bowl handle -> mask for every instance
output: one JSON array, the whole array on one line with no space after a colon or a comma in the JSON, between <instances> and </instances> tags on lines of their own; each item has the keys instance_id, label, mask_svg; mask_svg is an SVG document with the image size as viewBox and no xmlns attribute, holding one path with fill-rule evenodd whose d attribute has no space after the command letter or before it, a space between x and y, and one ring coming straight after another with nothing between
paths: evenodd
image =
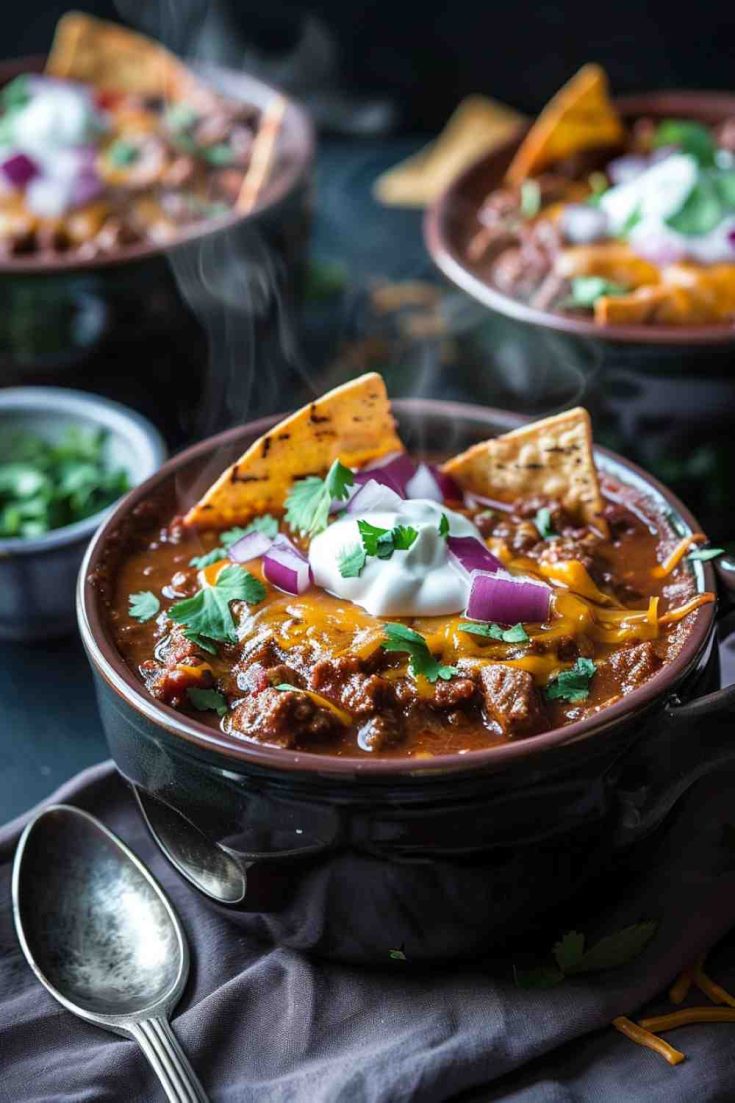
<instances>
[{"instance_id":1,"label":"bowl handle","mask_svg":"<svg viewBox=\"0 0 735 1103\"><path fill-rule=\"evenodd\" d=\"M684 703L674 696L668 701L658 719L659 729L653 739L646 741L646 749L626 766L619 792L622 808L615 840L616 846L625 846L643 837L657 827L681 796L699 779L721 766L735 761L735 683ZM735 631L735 611L719 620L719 635L723 640ZM630 775L638 776L639 784L626 784L626 775Z\"/></svg>"}]
</instances>

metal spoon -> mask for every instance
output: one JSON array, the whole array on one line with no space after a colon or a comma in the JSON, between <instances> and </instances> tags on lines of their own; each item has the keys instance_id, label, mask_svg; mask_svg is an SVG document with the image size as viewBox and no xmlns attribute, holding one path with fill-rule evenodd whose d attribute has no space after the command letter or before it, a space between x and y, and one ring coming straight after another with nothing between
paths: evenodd
<instances>
[{"instance_id":1,"label":"metal spoon","mask_svg":"<svg viewBox=\"0 0 735 1103\"><path fill-rule=\"evenodd\" d=\"M138 858L94 817L72 806L59 805L46 808L26 827L19 842L14 861L12 891L15 926L23 952L38 979L63 1006L90 1023L138 1041L172 1103L207 1103L207 1097L170 1027L168 1016L181 995L189 969L189 953L182 927L165 894Z\"/></svg>"}]
</instances>

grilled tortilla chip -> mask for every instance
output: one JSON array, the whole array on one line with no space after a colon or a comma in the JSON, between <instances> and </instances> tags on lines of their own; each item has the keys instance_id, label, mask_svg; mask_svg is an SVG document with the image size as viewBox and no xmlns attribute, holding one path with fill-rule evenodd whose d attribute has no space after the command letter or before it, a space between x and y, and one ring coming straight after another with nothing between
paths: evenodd
<instances>
[{"instance_id":1,"label":"grilled tortilla chip","mask_svg":"<svg viewBox=\"0 0 735 1103\"><path fill-rule=\"evenodd\" d=\"M180 61L160 44L123 26L72 10L58 21L45 72L52 76L89 83L102 90L113 92L132 93L171 100L200 98L204 93L201 85Z\"/></svg>"},{"instance_id":2,"label":"grilled tortilla chip","mask_svg":"<svg viewBox=\"0 0 735 1103\"><path fill-rule=\"evenodd\" d=\"M389 453L403 450L382 377L373 371L338 387L286 418L248 448L241 458L227 469L185 517L185 524L209 528L219 528L242 523L263 512L281 511L293 482L309 475L323 476L336 458L347 466L358 467Z\"/></svg>"},{"instance_id":3,"label":"grilled tortilla chip","mask_svg":"<svg viewBox=\"0 0 735 1103\"><path fill-rule=\"evenodd\" d=\"M570 514L587 523L595 522L603 507L592 449L591 423L587 411L579 407L478 444L444 464L442 471L454 478L466 490L509 504L520 498L539 495L559 501Z\"/></svg>"},{"instance_id":4,"label":"grilled tortilla chip","mask_svg":"<svg viewBox=\"0 0 735 1103\"><path fill-rule=\"evenodd\" d=\"M622 140L624 133L623 125L609 98L606 74L598 64L587 64L556 94L543 110L516 153L506 175L507 182L515 186L550 165L583 150L617 144Z\"/></svg>"}]
</instances>

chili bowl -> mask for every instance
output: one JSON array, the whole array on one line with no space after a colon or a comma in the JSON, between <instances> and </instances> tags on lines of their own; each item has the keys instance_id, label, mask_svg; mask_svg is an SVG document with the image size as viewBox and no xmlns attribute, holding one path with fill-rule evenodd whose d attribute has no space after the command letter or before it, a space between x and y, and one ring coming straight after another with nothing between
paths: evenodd
<instances>
[{"instance_id":1,"label":"chili bowl","mask_svg":"<svg viewBox=\"0 0 735 1103\"><path fill-rule=\"evenodd\" d=\"M133 787L155 840L181 874L251 936L344 961L385 966L396 952L415 963L486 954L552 906L568 898L613 858L653 832L696 778L735 754L730 734L735 688L717 690L716 607L708 604L691 615L690 629L678 654L642 686L589 718L536 736L477 751L422 759L325 756L235 740L154 700L117 652L106 616L106 581L143 519L165 521L197 499L215 475L275 422L270 417L221 434L180 454L123 501L97 535L82 566L78 590L79 627L93 671L104 729L117 767ZM515 415L477 406L407 398L394 403L402 436L413 453L451 452L518 424ZM670 492L631 463L600 448L597 459L602 469L665 512L682 536L697 528L697 522ZM715 589L711 563L692 562L696 589Z\"/></svg>"},{"instance_id":2,"label":"chili bowl","mask_svg":"<svg viewBox=\"0 0 735 1103\"><path fill-rule=\"evenodd\" d=\"M588 318L534 308L500 291L490 282L486 268L467 259L467 244L477 228L477 211L488 193L499 186L525 132L520 133L461 173L427 212L424 224L425 242L435 264L452 283L486 308L495 345L512 346L528 372L543 386L546 375L556 378L561 364L581 380L577 400L592 410L598 440L623 452L657 475L686 499L698 501L701 518L715 539L735 536L735 529L722 506L728 495L728 474L735 464L732 424L735 407L735 375L732 371L735 324L687 326L633 325L601 325ZM713 125L735 116L735 94L701 91L662 91L622 97L615 101L624 119L682 117ZM498 364L487 371L502 370Z\"/></svg>"}]
</instances>

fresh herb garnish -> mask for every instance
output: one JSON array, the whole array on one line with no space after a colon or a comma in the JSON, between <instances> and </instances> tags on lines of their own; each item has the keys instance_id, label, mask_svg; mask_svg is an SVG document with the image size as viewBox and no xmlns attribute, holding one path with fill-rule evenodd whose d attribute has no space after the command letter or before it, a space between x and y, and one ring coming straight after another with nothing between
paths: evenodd
<instances>
[{"instance_id":1,"label":"fresh herb garnish","mask_svg":"<svg viewBox=\"0 0 735 1103\"><path fill-rule=\"evenodd\" d=\"M662 121L657 128L653 138L653 147L658 148L670 146L678 147L681 151L694 157L700 166L706 168L714 165L717 148L710 129L703 124L690 120L667 119Z\"/></svg>"},{"instance_id":2,"label":"fresh herb garnish","mask_svg":"<svg viewBox=\"0 0 735 1103\"><path fill-rule=\"evenodd\" d=\"M107 507L129 489L129 477L122 468L109 468L104 456L105 434L102 430L90 432L72 426L56 444L32 434L8 434L0 446L0 537L30 538L84 519Z\"/></svg>"},{"instance_id":3,"label":"fresh herb garnish","mask_svg":"<svg viewBox=\"0 0 735 1103\"><path fill-rule=\"evenodd\" d=\"M204 587L192 597L171 605L169 615L174 622L184 625L188 632L212 640L236 642L235 624L229 603L236 600L256 604L265 598L266 590L262 582L243 568L234 563L221 569L213 585Z\"/></svg>"},{"instance_id":4,"label":"fresh herb garnish","mask_svg":"<svg viewBox=\"0 0 735 1103\"><path fill-rule=\"evenodd\" d=\"M541 192L539 182L534 179L527 179L521 184L520 201L520 208L522 216L526 219L532 219L538 214L541 208Z\"/></svg>"},{"instance_id":5,"label":"fresh herb garnish","mask_svg":"<svg viewBox=\"0 0 735 1103\"><path fill-rule=\"evenodd\" d=\"M297 482L292 486L286 499L286 520L292 529L306 535L313 536L326 529L332 500L345 501L349 496L349 489L354 483L354 473L335 459L324 480L316 476L309 476Z\"/></svg>"},{"instance_id":6,"label":"fresh herb garnish","mask_svg":"<svg viewBox=\"0 0 735 1103\"><path fill-rule=\"evenodd\" d=\"M129 615L143 623L151 619L156 616L160 609L160 602L157 596L149 591L141 591L130 595L129 600Z\"/></svg>"},{"instance_id":7,"label":"fresh herb garnish","mask_svg":"<svg viewBox=\"0 0 735 1103\"><path fill-rule=\"evenodd\" d=\"M338 564L340 575L344 578L360 577L359 576L366 562L366 553L363 547L359 545L352 546L354 547L342 549L338 557Z\"/></svg>"},{"instance_id":8,"label":"fresh herb garnish","mask_svg":"<svg viewBox=\"0 0 735 1103\"><path fill-rule=\"evenodd\" d=\"M629 926L616 933L603 937L587 949L585 935L576 931L567 932L552 948L554 962L529 969L514 969L516 984L522 988L548 988L560 983L568 976L601 971L622 966L638 957L653 937L659 925L656 921L650 920Z\"/></svg>"},{"instance_id":9,"label":"fresh herb garnish","mask_svg":"<svg viewBox=\"0 0 735 1103\"><path fill-rule=\"evenodd\" d=\"M460 624L461 631L483 637L508 643L524 643L529 641L529 637L522 624L518 623L512 627L504 628L496 623L470 622Z\"/></svg>"},{"instance_id":10,"label":"fresh herb garnish","mask_svg":"<svg viewBox=\"0 0 735 1103\"><path fill-rule=\"evenodd\" d=\"M224 548L228 549L238 540L254 531L260 532L272 538L276 537L278 533L278 520L270 514L264 514L255 518L244 527L235 527L222 533L220 537L220 542Z\"/></svg>"},{"instance_id":11,"label":"fresh herb garnish","mask_svg":"<svg viewBox=\"0 0 735 1103\"><path fill-rule=\"evenodd\" d=\"M366 555L387 558L392 554L394 547L391 535L391 530L375 526L364 520L358 520L357 523L363 547Z\"/></svg>"},{"instance_id":12,"label":"fresh herb garnish","mask_svg":"<svg viewBox=\"0 0 735 1103\"><path fill-rule=\"evenodd\" d=\"M137 144L122 139L118 139L110 145L106 152L105 156L109 163L115 167L126 167L136 162L139 158L141 154L140 148Z\"/></svg>"},{"instance_id":13,"label":"fresh herb garnish","mask_svg":"<svg viewBox=\"0 0 735 1103\"><path fill-rule=\"evenodd\" d=\"M726 549L719 547L713 547L709 548L698 548L693 550L689 553L687 558L694 561L706 562L726 553Z\"/></svg>"},{"instance_id":14,"label":"fresh herb garnish","mask_svg":"<svg viewBox=\"0 0 735 1103\"><path fill-rule=\"evenodd\" d=\"M447 537L449 535L450 527L448 519L446 514L442 514L438 529L439 535L443 537Z\"/></svg>"},{"instance_id":15,"label":"fresh herb garnish","mask_svg":"<svg viewBox=\"0 0 735 1103\"><path fill-rule=\"evenodd\" d=\"M697 236L707 234L717 226L724 216L725 212L714 175L702 172L680 209L666 219L666 225L685 236Z\"/></svg>"},{"instance_id":16,"label":"fresh herb garnish","mask_svg":"<svg viewBox=\"0 0 735 1103\"><path fill-rule=\"evenodd\" d=\"M385 637L382 642L383 650L390 652L406 652L409 656L409 666L414 677L423 676L433 683L438 679L449 680L459 672L455 667L440 664L431 653L423 636L402 623L386 623L385 628Z\"/></svg>"},{"instance_id":17,"label":"fresh herb garnish","mask_svg":"<svg viewBox=\"0 0 735 1103\"><path fill-rule=\"evenodd\" d=\"M389 957L391 960L402 961L406 962L407 958L405 952L401 949L390 949L389 952Z\"/></svg>"},{"instance_id":18,"label":"fresh herb garnish","mask_svg":"<svg viewBox=\"0 0 735 1103\"><path fill-rule=\"evenodd\" d=\"M199 570L203 569L227 557L227 551L222 547L215 547L211 551L200 556L195 556L189 561L189 565L194 567Z\"/></svg>"},{"instance_id":19,"label":"fresh herb garnish","mask_svg":"<svg viewBox=\"0 0 735 1103\"><path fill-rule=\"evenodd\" d=\"M189 640L201 649L211 654L217 654L217 646L215 642L202 635L192 631L186 630L183 633L184 637Z\"/></svg>"},{"instance_id":20,"label":"fresh herb garnish","mask_svg":"<svg viewBox=\"0 0 735 1103\"><path fill-rule=\"evenodd\" d=\"M561 672L546 686L545 693L548 699L557 699L578 702L586 699L589 694L589 684L597 669L596 664L589 658L579 657L572 668Z\"/></svg>"},{"instance_id":21,"label":"fresh herb garnish","mask_svg":"<svg viewBox=\"0 0 735 1103\"><path fill-rule=\"evenodd\" d=\"M298 687L288 683L279 683L274 686L275 689L282 692L291 691L298 691Z\"/></svg>"},{"instance_id":22,"label":"fresh herb garnish","mask_svg":"<svg viewBox=\"0 0 735 1103\"><path fill-rule=\"evenodd\" d=\"M409 526L397 525L391 531L391 536L393 544L395 550L408 550L413 544L418 536L417 530Z\"/></svg>"},{"instance_id":23,"label":"fresh herb garnish","mask_svg":"<svg viewBox=\"0 0 735 1103\"><path fill-rule=\"evenodd\" d=\"M548 507L542 507L537 512L534 518L534 524L541 538L545 540L551 539L558 535L554 528L551 512Z\"/></svg>"},{"instance_id":24,"label":"fresh herb garnish","mask_svg":"<svg viewBox=\"0 0 735 1103\"><path fill-rule=\"evenodd\" d=\"M226 699L223 694L216 690L191 687L187 688L187 697L194 708L200 711L215 710L220 718L228 712L228 705Z\"/></svg>"},{"instance_id":25,"label":"fresh herb garnish","mask_svg":"<svg viewBox=\"0 0 735 1103\"><path fill-rule=\"evenodd\" d=\"M592 309L599 297L626 294L628 289L622 285L597 276L579 276L571 279L571 295L564 299L559 305L565 307Z\"/></svg>"},{"instance_id":26,"label":"fresh herb garnish","mask_svg":"<svg viewBox=\"0 0 735 1103\"><path fill-rule=\"evenodd\" d=\"M223 142L206 147L200 147L200 156L209 164L219 167L225 167L231 165L234 160L234 153L229 144Z\"/></svg>"}]
</instances>

